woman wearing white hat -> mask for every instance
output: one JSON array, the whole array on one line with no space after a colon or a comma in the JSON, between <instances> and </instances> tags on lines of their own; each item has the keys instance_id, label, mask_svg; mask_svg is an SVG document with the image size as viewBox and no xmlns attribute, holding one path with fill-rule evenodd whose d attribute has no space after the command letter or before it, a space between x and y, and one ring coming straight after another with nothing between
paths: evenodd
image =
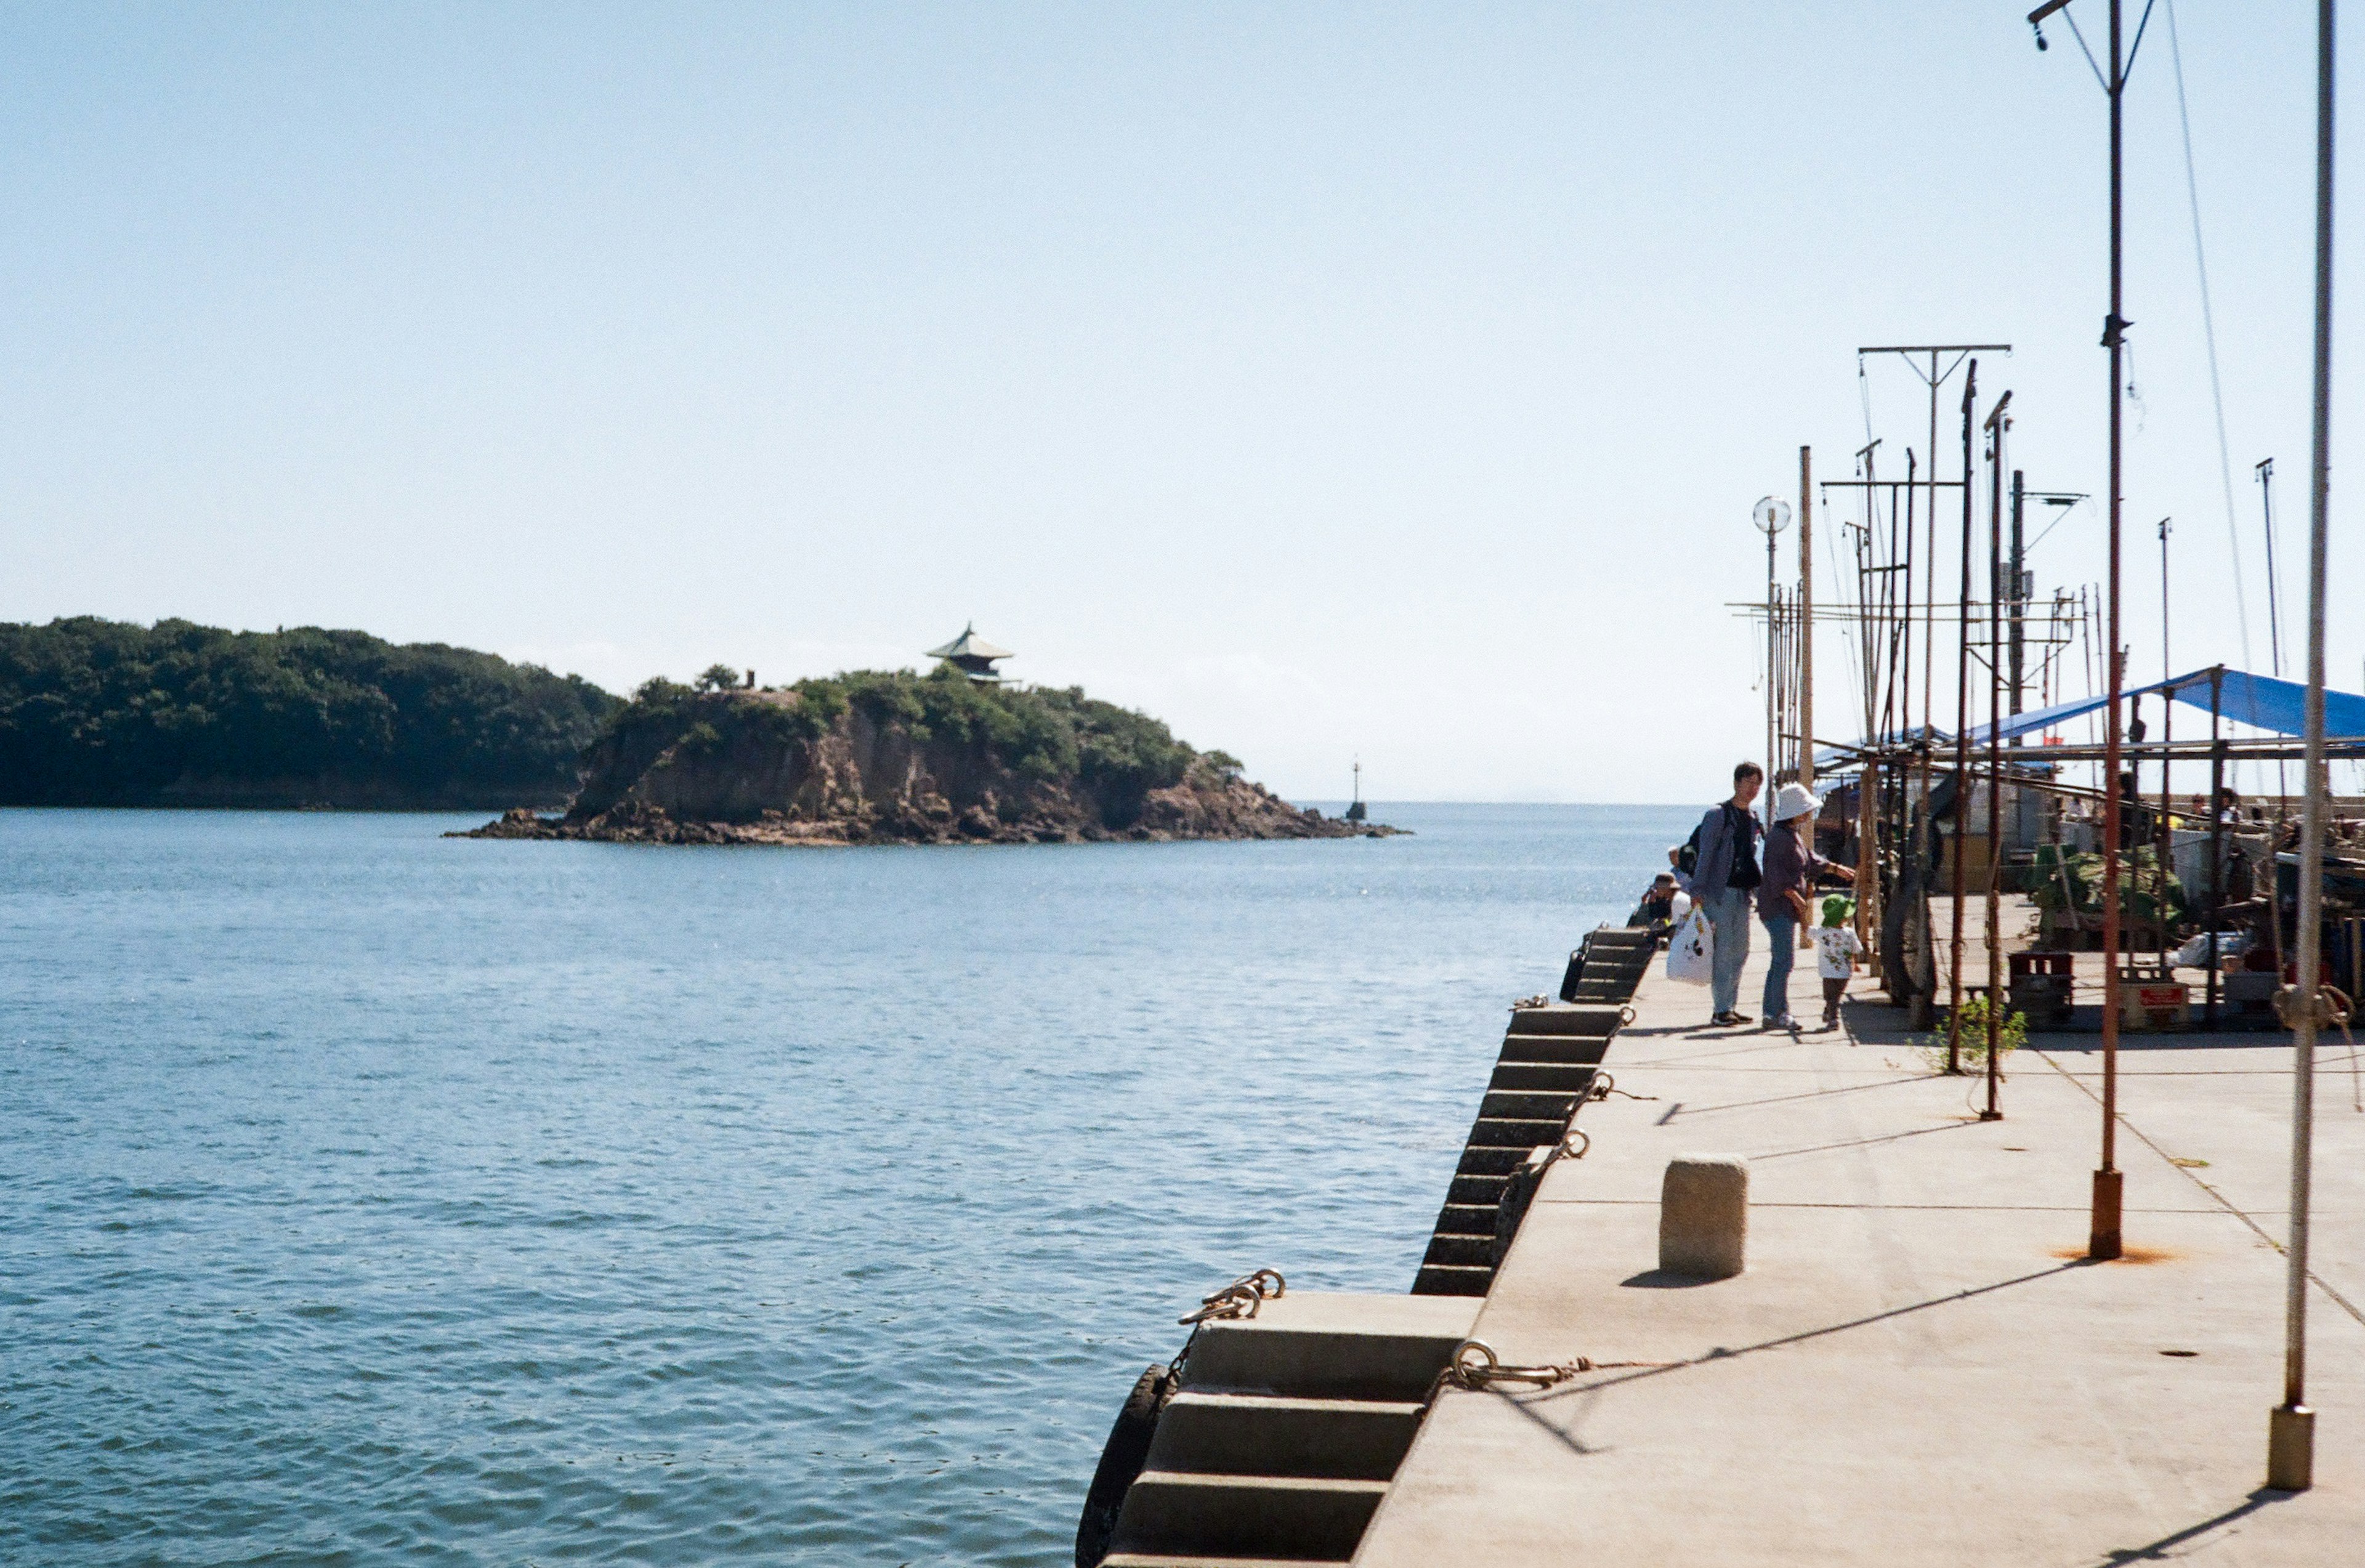
<instances>
[{"instance_id":1,"label":"woman wearing white hat","mask_svg":"<svg viewBox=\"0 0 2365 1568\"><path fill-rule=\"evenodd\" d=\"M1797 1025L1788 1008L1788 989L1797 946L1799 923L1808 917L1806 894L1817 871L1830 872L1853 882L1853 870L1827 860L1813 852L1811 826L1820 805L1810 791L1799 782L1781 785L1772 812L1776 826L1766 836L1762 879L1755 893L1759 915L1768 931L1771 949L1764 999L1764 1028L1794 1029Z\"/></svg>"}]
</instances>

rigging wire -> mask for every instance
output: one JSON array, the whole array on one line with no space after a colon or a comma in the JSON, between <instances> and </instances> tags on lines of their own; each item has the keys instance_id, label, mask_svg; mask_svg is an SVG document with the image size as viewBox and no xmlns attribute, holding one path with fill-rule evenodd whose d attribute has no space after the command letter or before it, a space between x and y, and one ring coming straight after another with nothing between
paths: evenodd
<instances>
[{"instance_id":1,"label":"rigging wire","mask_svg":"<svg viewBox=\"0 0 2365 1568\"><path fill-rule=\"evenodd\" d=\"M2236 510L2211 294L2197 190L2197 181L2174 0L2168 0L2167 17L2180 125L2195 257L2233 571L2233 586L2245 668L2251 665L2251 651Z\"/></svg>"}]
</instances>

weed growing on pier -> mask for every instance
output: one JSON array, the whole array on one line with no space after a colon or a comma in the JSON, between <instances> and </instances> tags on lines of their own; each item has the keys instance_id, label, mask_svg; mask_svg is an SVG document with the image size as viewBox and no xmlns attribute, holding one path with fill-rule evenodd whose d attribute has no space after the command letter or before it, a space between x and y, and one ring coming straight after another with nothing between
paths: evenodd
<instances>
[{"instance_id":1,"label":"weed growing on pier","mask_svg":"<svg viewBox=\"0 0 2365 1568\"><path fill-rule=\"evenodd\" d=\"M1967 995L1960 1007L1959 1064L1964 1071L1984 1072L1986 1067L1988 1042L1988 997L1984 991ZM2009 1011L2003 1013L1996 1038L2000 1058L2006 1058L2026 1042L2027 1022L2024 1013ZM1943 1019L1935 1030L1922 1039L1917 1048L1932 1071L1945 1072L1947 1063L1948 1032Z\"/></svg>"}]
</instances>

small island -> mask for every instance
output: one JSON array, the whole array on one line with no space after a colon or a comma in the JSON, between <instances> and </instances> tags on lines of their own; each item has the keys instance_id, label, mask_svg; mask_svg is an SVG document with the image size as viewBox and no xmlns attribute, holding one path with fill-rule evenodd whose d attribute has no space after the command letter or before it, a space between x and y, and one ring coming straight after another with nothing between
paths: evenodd
<instances>
[{"instance_id":1,"label":"small island","mask_svg":"<svg viewBox=\"0 0 2365 1568\"><path fill-rule=\"evenodd\" d=\"M582 786L564 815L547 816L523 807L460 836L716 845L998 844L1386 836L1401 830L1299 809L1241 777L1239 762L1222 751L1196 751L1154 718L1068 689L1007 684L992 668L1006 654L970 633L931 654L940 661L931 674L866 670L758 689L728 666L713 666L689 687L661 678L644 683L586 751Z\"/></svg>"}]
</instances>

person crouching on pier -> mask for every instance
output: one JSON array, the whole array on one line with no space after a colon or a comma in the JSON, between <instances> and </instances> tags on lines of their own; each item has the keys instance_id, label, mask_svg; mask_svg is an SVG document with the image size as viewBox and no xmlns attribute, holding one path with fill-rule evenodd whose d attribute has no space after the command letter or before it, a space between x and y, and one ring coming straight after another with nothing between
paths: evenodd
<instances>
[{"instance_id":1,"label":"person crouching on pier","mask_svg":"<svg viewBox=\"0 0 2365 1568\"><path fill-rule=\"evenodd\" d=\"M1772 812L1777 825L1766 838L1762 875L1756 891L1757 911L1768 932L1771 947L1764 996L1765 1029L1797 1029L1788 1008L1788 988L1800 925L1810 918L1806 898L1818 871L1853 881L1853 870L1824 859L1812 848L1812 828L1819 802L1801 783L1782 784Z\"/></svg>"},{"instance_id":2,"label":"person crouching on pier","mask_svg":"<svg viewBox=\"0 0 2365 1568\"><path fill-rule=\"evenodd\" d=\"M1749 953L1749 899L1762 879L1757 853L1764 830L1750 810L1763 785L1764 772L1755 763L1743 762L1734 768L1732 798L1708 811L1695 836L1698 850L1690 872L1676 868L1676 879L1710 924L1714 942L1711 981L1712 1026L1748 1025L1752 1019L1736 1012L1741 972Z\"/></svg>"},{"instance_id":3,"label":"person crouching on pier","mask_svg":"<svg viewBox=\"0 0 2365 1568\"><path fill-rule=\"evenodd\" d=\"M1627 923L1629 927L1642 927L1648 931L1654 942L1663 944L1677 922L1676 902L1683 898L1672 872L1658 873L1651 886L1644 890Z\"/></svg>"}]
</instances>

